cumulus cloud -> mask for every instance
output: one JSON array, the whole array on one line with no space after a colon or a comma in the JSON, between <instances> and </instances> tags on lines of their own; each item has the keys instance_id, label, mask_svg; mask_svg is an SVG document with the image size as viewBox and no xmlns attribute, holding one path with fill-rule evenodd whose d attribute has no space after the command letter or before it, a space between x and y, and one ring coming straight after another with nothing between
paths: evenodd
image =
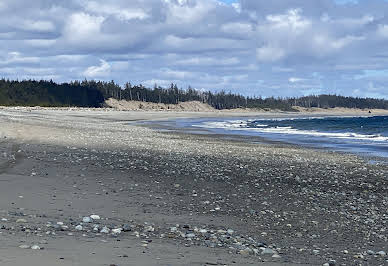
<instances>
[{"instance_id":1,"label":"cumulus cloud","mask_svg":"<svg viewBox=\"0 0 388 266\"><path fill-rule=\"evenodd\" d=\"M67 40L74 43L79 43L84 41L93 42L98 41L103 35L101 31L101 27L103 22L105 18L102 16L97 16L89 14L82 12L72 14L66 22L63 32L63 37Z\"/></svg>"},{"instance_id":2,"label":"cumulus cloud","mask_svg":"<svg viewBox=\"0 0 388 266\"><path fill-rule=\"evenodd\" d=\"M91 79L105 77L109 76L111 68L111 65L107 62L103 60L100 60L100 65L96 66L91 66L86 69L83 73L84 76L88 78L93 78Z\"/></svg>"},{"instance_id":3,"label":"cumulus cloud","mask_svg":"<svg viewBox=\"0 0 388 266\"><path fill-rule=\"evenodd\" d=\"M232 4L219 0L73 0L69 1L49 0L2 0L0 4L0 75L11 78L52 77L59 81L67 81L71 79L93 78L146 84L175 82L184 87L189 86L214 90L232 89L240 93L251 95L301 95L309 92L338 93L363 96L372 95L387 98L385 76L388 60L387 44L388 40L388 2L380 0L360 0L356 2L339 4L337 0L270 0L239 0Z\"/></svg>"}]
</instances>

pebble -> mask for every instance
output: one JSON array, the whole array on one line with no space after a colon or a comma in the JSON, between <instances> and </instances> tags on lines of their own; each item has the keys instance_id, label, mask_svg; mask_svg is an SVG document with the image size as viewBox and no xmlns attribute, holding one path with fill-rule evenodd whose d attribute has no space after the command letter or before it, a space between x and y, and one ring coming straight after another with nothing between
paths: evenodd
<instances>
[{"instance_id":1,"label":"pebble","mask_svg":"<svg viewBox=\"0 0 388 266\"><path fill-rule=\"evenodd\" d=\"M30 248L33 250L40 250L41 248L41 247L37 245L34 245Z\"/></svg>"},{"instance_id":2,"label":"pebble","mask_svg":"<svg viewBox=\"0 0 388 266\"><path fill-rule=\"evenodd\" d=\"M83 226L81 225L77 225L75 228L76 230L81 231L83 230Z\"/></svg>"},{"instance_id":3,"label":"pebble","mask_svg":"<svg viewBox=\"0 0 388 266\"><path fill-rule=\"evenodd\" d=\"M128 224L124 224L122 227L124 232L128 232L132 230L131 226Z\"/></svg>"},{"instance_id":4,"label":"pebble","mask_svg":"<svg viewBox=\"0 0 388 266\"><path fill-rule=\"evenodd\" d=\"M250 256L248 255L252 254L252 250L249 248L245 248L247 249L242 250L241 249L239 253L244 256Z\"/></svg>"},{"instance_id":5,"label":"pebble","mask_svg":"<svg viewBox=\"0 0 388 266\"><path fill-rule=\"evenodd\" d=\"M117 229L112 229L112 234L117 234L115 235L121 234L122 230L122 228L115 228Z\"/></svg>"},{"instance_id":6,"label":"pebble","mask_svg":"<svg viewBox=\"0 0 388 266\"><path fill-rule=\"evenodd\" d=\"M17 218L16 223L25 223L28 222L24 219L18 219Z\"/></svg>"},{"instance_id":7,"label":"pebble","mask_svg":"<svg viewBox=\"0 0 388 266\"><path fill-rule=\"evenodd\" d=\"M82 223L91 223L92 222L92 218L88 217L83 217L82 221L84 222Z\"/></svg>"},{"instance_id":8,"label":"pebble","mask_svg":"<svg viewBox=\"0 0 388 266\"><path fill-rule=\"evenodd\" d=\"M108 234L110 231L111 230L107 227L105 226L101 229L100 233L103 233Z\"/></svg>"},{"instance_id":9,"label":"pebble","mask_svg":"<svg viewBox=\"0 0 388 266\"><path fill-rule=\"evenodd\" d=\"M94 220L100 220L101 219L99 215L91 215L90 218Z\"/></svg>"},{"instance_id":10,"label":"pebble","mask_svg":"<svg viewBox=\"0 0 388 266\"><path fill-rule=\"evenodd\" d=\"M268 248L264 248L261 253L263 255L271 255L276 254L276 251L272 250L274 249Z\"/></svg>"},{"instance_id":11,"label":"pebble","mask_svg":"<svg viewBox=\"0 0 388 266\"><path fill-rule=\"evenodd\" d=\"M19 248L24 249L28 249L31 247L28 245L20 245Z\"/></svg>"},{"instance_id":12,"label":"pebble","mask_svg":"<svg viewBox=\"0 0 388 266\"><path fill-rule=\"evenodd\" d=\"M227 232L230 236L231 235L234 233L234 230L230 229L228 229Z\"/></svg>"},{"instance_id":13,"label":"pebble","mask_svg":"<svg viewBox=\"0 0 388 266\"><path fill-rule=\"evenodd\" d=\"M374 255L375 253L375 252L371 250L367 250L367 254L370 255Z\"/></svg>"}]
</instances>

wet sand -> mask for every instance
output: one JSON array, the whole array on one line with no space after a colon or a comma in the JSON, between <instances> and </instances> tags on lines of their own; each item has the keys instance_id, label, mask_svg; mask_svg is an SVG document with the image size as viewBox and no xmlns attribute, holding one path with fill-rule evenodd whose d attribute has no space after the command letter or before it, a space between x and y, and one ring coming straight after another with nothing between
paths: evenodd
<instances>
[{"instance_id":1,"label":"wet sand","mask_svg":"<svg viewBox=\"0 0 388 266\"><path fill-rule=\"evenodd\" d=\"M170 132L160 131L132 122L166 119L196 117L269 115L275 117L296 115L292 114L149 112L129 112L85 110L7 108L0 110L0 264L5 265L262 265L325 264L348 265L359 264L384 265L387 251L388 165L369 165L357 156L275 143L251 144L239 139L227 140L215 135L194 135L183 132ZM83 218L98 214L101 219L83 223ZM41 250L31 250L34 245L40 246ZM110 233L100 232L105 226Z\"/></svg>"}]
</instances>

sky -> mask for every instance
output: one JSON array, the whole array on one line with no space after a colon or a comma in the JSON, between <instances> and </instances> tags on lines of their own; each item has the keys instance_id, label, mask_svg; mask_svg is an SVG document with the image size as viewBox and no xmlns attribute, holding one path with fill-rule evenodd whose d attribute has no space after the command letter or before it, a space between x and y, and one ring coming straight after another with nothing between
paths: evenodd
<instances>
[{"instance_id":1,"label":"sky","mask_svg":"<svg viewBox=\"0 0 388 266\"><path fill-rule=\"evenodd\" d=\"M328 93L364 97L388 98L388 2L384 0L162 0L33 0L0 0L0 77L12 79L52 79L58 82L87 79L104 80L114 80L121 85L127 82L153 87L155 83L167 88L172 82L183 88L190 86L197 89L216 91L225 90L252 96L297 96Z\"/></svg>"}]
</instances>

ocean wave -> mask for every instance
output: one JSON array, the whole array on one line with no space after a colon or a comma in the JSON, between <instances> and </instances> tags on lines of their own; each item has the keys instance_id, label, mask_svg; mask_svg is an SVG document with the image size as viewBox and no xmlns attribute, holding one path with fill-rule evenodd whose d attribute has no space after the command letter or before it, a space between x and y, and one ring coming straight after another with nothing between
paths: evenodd
<instances>
[{"instance_id":1,"label":"ocean wave","mask_svg":"<svg viewBox=\"0 0 388 266\"><path fill-rule=\"evenodd\" d=\"M255 127L248 127L248 122L241 120L233 121L211 122L206 122L198 125L191 125L194 127L213 129L237 130L244 131L248 131L260 133L282 134L299 135L303 135L319 137L323 137L341 139L365 140L377 142L388 142L388 137L377 134L378 135L370 134L372 135L353 133L355 132L324 132L313 130L302 130L293 128L289 126L280 126L270 127L264 124L254 124Z\"/></svg>"},{"instance_id":2,"label":"ocean wave","mask_svg":"<svg viewBox=\"0 0 388 266\"><path fill-rule=\"evenodd\" d=\"M272 118L263 118L253 119L249 121L280 121L287 121L306 120L319 120L332 119L351 118L370 118L374 116L360 115L355 116L349 115L333 115L331 116L314 116L296 117L292 117Z\"/></svg>"}]
</instances>

